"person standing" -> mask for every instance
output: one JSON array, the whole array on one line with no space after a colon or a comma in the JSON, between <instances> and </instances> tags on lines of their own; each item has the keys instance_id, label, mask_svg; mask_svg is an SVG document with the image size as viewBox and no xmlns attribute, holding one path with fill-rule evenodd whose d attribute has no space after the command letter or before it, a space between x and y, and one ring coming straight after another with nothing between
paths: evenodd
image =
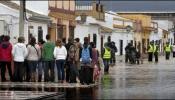
<instances>
[{"instance_id":1,"label":"person standing","mask_svg":"<svg viewBox=\"0 0 175 100\"><path fill-rule=\"evenodd\" d=\"M68 57L69 55L68 53L65 64L66 72L66 82L69 82L70 80L70 66L71 66L68 61ZM73 44L73 39L69 38L68 41L68 42L65 46L67 51L69 51L69 49Z\"/></svg>"},{"instance_id":2,"label":"person standing","mask_svg":"<svg viewBox=\"0 0 175 100\"><path fill-rule=\"evenodd\" d=\"M157 63L158 62L158 58L159 52L158 53L159 49L159 46L157 42L156 43L154 46L154 50L155 62Z\"/></svg>"},{"instance_id":3,"label":"person standing","mask_svg":"<svg viewBox=\"0 0 175 100\"><path fill-rule=\"evenodd\" d=\"M74 44L70 46L68 53L68 59L67 59L69 64L70 64L69 68L70 66L70 83L77 83L77 80L79 83L79 73L77 67L78 66L77 63L79 61L78 57L79 59L79 49L77 45L76 46L76 41Z\"/></svg>"},{"instance_id":4,"label":"person standing","mask_svg":"<svg viewBox=\"0 0 175 100\"><path fill-rule=\"evenodd\" d=\"M98 74L97 74L100 69L99 62L98 61L99 53L97 49L96 50L96 46L94 42L91 43L92 53L92 62L91 75L92 75L91 78L92 83L94 83L96 80L98 76Z\"/></svg>"},{"instance_id":5,"label":"person standing","mask_svg":"<svg viewBox=\"0 0 175 100\"><path fill-rule=\"evenodd\" d=\"M91 80L90 76L91 78L90 71L91 64L92 58L92 50L89 45L89 41L88 37L84 37L84 42L83 47L80 51L80 57L81 69L80 82L81 84L85 84L89 85L90 83L90 78Z\"/></svg>"},{"instance_id":6,"label":"person standing","mask_svg":"<svg viewBox=\"0 0 175 100\"><path fill-rule=\"evenodd\" d=\"M41 57L39 60L38 67L38 82L41 82L42 80L43 68L44 64L42 56ZM41 52L42 55L43 44L45 43L45 41L41 39L38 44L40 48Z\"/></svg>"},{"instance_id":7,"label":"person standing","mask_svg":"<svg viewBox=\"0 0 175 100\"><path fill-rule=\"evenodd\" d=\"M54 82L55 77L54 73L55 75L54 70L55 64L54 57L53 53L55 45L54 43L50 41L50 35L48 35L50 34L46 35L47 42L45 43L44 43L42 52L42 56L44 63L44 82L50 82L48 81Z\"/></svg>"},{"instance_id":8,"label":"person standing","mask_svg":"<svg viewBox=\"0 0 175 100\"><path fill-rule=\"evenodd\" d=\"M126 52L125 57L125 62L126 64L129 60L129 53L131 44L129 42L128 44L125 48L125 54Z\"/></svg>"},{"instance_id":9,"label":"person standing","mask_svg":"<svg viewBox=\"0 0 175 100\"><path fill-rule=\"evenodd\" d=\"M102 52L102 55L105 68L104 69L104 73L109 73L109 64L111 57L111 51L109 47L108 47L106 43L104 44L104 48Z\"/></svg>"},{"instance_id":10,"label":"person standing","mask_svg":"<svg viewBox=\"0 0 175 100\"><path fill-rule=\"evenodd\" d=\"M6 67L7 65L9 75L10 77L10 81L13 81L12 68L11 69L12 54L11 55L12 49L12 44L9 42L10 38L9 36L4 36L4 37L3 41L4 40L0 45L0 56L1 70L1 81L4 82L6 81L5 73L6 71Z\"/></svg>"},{"instance_id":11,"label":"person standing","mask_svg":"<svg viewBox=\"0 0 175 100\"><path fill-rule=\"evenodd\" d=\"M80 39L78 38L75 39L75 41L76 43L75 44L77 46L77 54L80 55L80 51L82 49L81 43L80 43ZM79 59L80 59L80 56L76 56L76 58L75 59L77 60L76 64L78 71L80 73L81 70L80 61ZM80 75L80 74L79 74ZM80 77L80 76L79 77Z\"/></svg>"},{"instance_id":12,"label":"person standing","mask_svg":"<svg viewBox=\"0 0 175 100\"><path fill-rule=\"evenodd\" d=\"M36 69L38 65L38 62L41 57L41 51L39 45L36 44L36 39L33 37L32 37L28 46L27 47L28 53L27 58L29 73L31 79L30 79L27 81L36 82Z\"/></svg>"},{"instance_id":13,"label":"person standing","mask_svg":"<svg viewBox=\"0 0 175 100\"><path fill-rule=\"evenodd\" d=\"M62 42L59 38L56 42L56 47L54 49L54 54L53 52L55 59L56 57L56 61L58 76L58 80L62 82L61 83L65 82L64 79L65 81L65 77L64 66L67 55L67 51L65 47L62 45Z\"/></svg>"},{"instance_id":14,"label":"person standing","mask_svg":"<svg viewBox=\"0 0 175 100\"><path fill-rule=\"evenodd\" d=\"M172 50L172 48L170 44L168 43L170 42L167 42L165 47L165 51L166 57L165 55L166 60L169 60L170 54Z\"/></svg>"},{"instance_id":15,"label":"person standing","mask_svg":"<svg viewBox=\"0 0 175 100\"><path fill-rule=\"evenodd\" d=\"M148 61L151 62L152 62L153 55L154 49L154 43L155 42L151 41L148 47Z\"/></svg>"},{"instance_id":16,"label":"person standing","mask_svg":"<svg viewBox=\"0 0 175 100\"><path fill-rule=\"evenodd\" d=\"M18 39L18 43L14 45L14 48L12 49L12 53L14 60L14 81L17 82L22 82L23 81L24 69L25 69L24 66L24 59L26 58L27 54L27 49L25 44L24 43L25 40L24 37L19 37Z\"/></svg>"},{"instance_id":17,"label":"person standing","mask_svg":"<svg viewBox=\"0 0 175 100\"><path fill-rule=\"evenodd\" d=\"M175 58L175 42L172 47L173 53L173 58Z\"/></svg>"}]
</instances>

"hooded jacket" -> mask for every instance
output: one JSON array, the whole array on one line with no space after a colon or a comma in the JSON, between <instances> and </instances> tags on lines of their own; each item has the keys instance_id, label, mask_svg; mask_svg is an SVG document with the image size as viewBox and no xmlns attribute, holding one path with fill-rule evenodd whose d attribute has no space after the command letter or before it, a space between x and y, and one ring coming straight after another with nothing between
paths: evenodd
<instances>
[{"instance_id":1,"label":"hooded jacket","mask_svg":"<svg viewBox=\"0 0 175 100\"><path fill-rule=\"evenodd\" d=\"M49 61L54 60L54 55L53 54L55 46L54 43L53 43L49 41L45 43L44 43L42 51L42 59L45 61Z\"/></svg>"},{"instance_id":2,"label":"hooded jacket","mask_svg":"<svg viewBox=\"0 0 175 100\"><path fill-rule=\"evenodd\" d=\"M2 42L0 45L0 61L6 61L10 62L12 59L12 53L11 55L12 49L12 44L9 42Z\"/></svg>"},{"instance_id":3,"label":"hooded jacket","mask_svg":"<svg viewBox=\"0 0 175 100\"><path fill-rule=\"evenodd\" d=\"M14 58L14 61L19 62L24 62L25 57L26 59L27 53L27 49L25 45L26 44L21 43L16 43L18 44L14 45L14 48L12 50L12 54Z\"/></svg>"}]
</instances>

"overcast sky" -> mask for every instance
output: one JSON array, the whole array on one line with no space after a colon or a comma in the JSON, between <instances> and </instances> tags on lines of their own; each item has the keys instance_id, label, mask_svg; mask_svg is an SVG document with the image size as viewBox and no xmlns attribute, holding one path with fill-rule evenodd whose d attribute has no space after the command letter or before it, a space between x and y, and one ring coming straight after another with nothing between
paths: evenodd
<instances>
[{"instance_id":1,"label":"overcast sky","mask_svg":"<svg viewBox=\"0 0 175 100\"><path fill-rule=\"evenodd\" d=\"M108 0L100 0L103 5L104 3L106 10L119 11L141 11L139 12L144 11L175 11L175 1L165 1L157 0L153 1L147 0L149 1L144 0L140 1L139 0L135 1L131 1L131 0L128 1L124 0L125 1L119 0L110 0L112 1ZM43 14L47 14L48 13L47 9L48 11L48 1L34 1L29 0L26 4L27 8L31 9L32 10L36 11ZM84 0L80 0L76 1L77 4L81 4L85 5L89 3L90 4L93 0L89 1L91 0L86 1ZM15 2L19 3L19 1L12 1Z\"/></svg>"}]
</instances>

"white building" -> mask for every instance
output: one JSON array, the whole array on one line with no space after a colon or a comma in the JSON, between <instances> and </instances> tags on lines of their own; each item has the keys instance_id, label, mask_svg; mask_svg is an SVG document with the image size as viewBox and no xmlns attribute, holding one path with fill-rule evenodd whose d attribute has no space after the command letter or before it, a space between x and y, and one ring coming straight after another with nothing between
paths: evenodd
<instances>
[{"instance_id":1,"label":"white building","mask_svg":"<svg viewBox=\"0 0 175 100\"><path fill-rule=\"evenodd\" d=\"M110 33L111 41L114 41L117 47L118 51L116 54L118 55L122 55L125 54L125 47L126 47L128 43L132 42L133 44L134 38L134 32L132 30L133 25L133 21L119 16L119 15L115 13L110 11L111 12L106 12L105 15L105 19L106 23L107 23L111 26L109 27L113 27L113 31L111 35ZM106 36L105 40L107 40L106 38L108 37Z\"/></svg>"},{"instance_id":2,"label":"white building","mask_svg":"<svg viewBox=\"0 0 175 100\"><path fill-rule=\"evenodd\" d=\"M103 39L103 34L101 34L102 32L105 33L109 34L112 33L112 29L111 29L103 24L105 24L105 22L97 20L94 18L90 16L87 16L86 20L87 21L83 23L80 21L81 19L80 15L79 17L76 18L76 19L78 22L75 28L75 30L74 37L77 38L77 37L80 38L80 42L83 43L84 37L89 37L91 43L92 42L96 43L96 46L99 51L101 51L101 47L102 48L104 44Z\"/></svg>"},{"instance_id":3,"label":"white building","mask_svg":"<svg viewBox=\"0 0 175 100\"><path fill-rule=\"evenodd\" d=\"M150 36L150 41L159 41L160 45L160 52L163 52L163 49L166 43L167 42L168 42L172 45L174 42L174 35L173 31L170 30L173 29L173 22L168 20L153 20L154 23L157 23L157 29L159 29L155 32L153 31Z\"/></svg>"},{"instance_id":4,"label":"white building","mask_svg":"<svg viewBox=\"0 0 175 100\"><path fill-rule=\"evenodd\" d=\"M0 35L4 34L6 35L10 35L12 44L13 42L14 44L19 36L19 5L15 3L8 1L1 1L0 4ZM24 36L26 40L26 43L28 43L28 40L31 33L37 40L42 39L46 40L45 39L46 34L48 34L48 23L50 22L50 18L44 15L28 10L25 11L27 11L26 15L27 19L25 22L24 29Z\"/></svg>"},{"instance_id":5,"label":"white building","mask_svg":"<svg viewBox=\"0 0 175 100\"><path fill-rule=\"evenodd\" d=\"M117 55L121 55L125 54L125 48L128 43L132 41L133 41L133 32L128 28L131 28L133 25L131 20L123 18L112 12L106 12L105 15L105 21L101 21L97 20L91 16L87 16L86 19L86 21L84 22L81 21L81 17L79 15L76 19L78 23L77 24L75 30L75 38L78 37L80 38L80 42L83 43L83 38L85 37L89 37L91 42L95 42L98 49L99 51L103 47L105 42L107 42L108 37L111 37L111 41L114 41L117 47L118 51L116 54ZM116 27L117 25L123 27Z\"/></svg>"}]
</instances>

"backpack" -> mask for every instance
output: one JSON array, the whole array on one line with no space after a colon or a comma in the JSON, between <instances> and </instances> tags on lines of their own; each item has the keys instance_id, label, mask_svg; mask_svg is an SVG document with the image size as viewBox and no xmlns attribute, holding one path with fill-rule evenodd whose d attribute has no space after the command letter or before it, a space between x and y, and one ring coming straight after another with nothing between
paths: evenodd
<instances>
[{"instance_id":1,"label":"backpack","mask_svg":"<svg viewBox=\"0 0 175 100\"><path fill-rule=\"evenodd\" d=\"M82 51L81 57L82 59L82 63L85 64L90 64L91 63L90 58L90 51L88 46L87 48L83 48Z\"/></svg>"}]
</instances>

